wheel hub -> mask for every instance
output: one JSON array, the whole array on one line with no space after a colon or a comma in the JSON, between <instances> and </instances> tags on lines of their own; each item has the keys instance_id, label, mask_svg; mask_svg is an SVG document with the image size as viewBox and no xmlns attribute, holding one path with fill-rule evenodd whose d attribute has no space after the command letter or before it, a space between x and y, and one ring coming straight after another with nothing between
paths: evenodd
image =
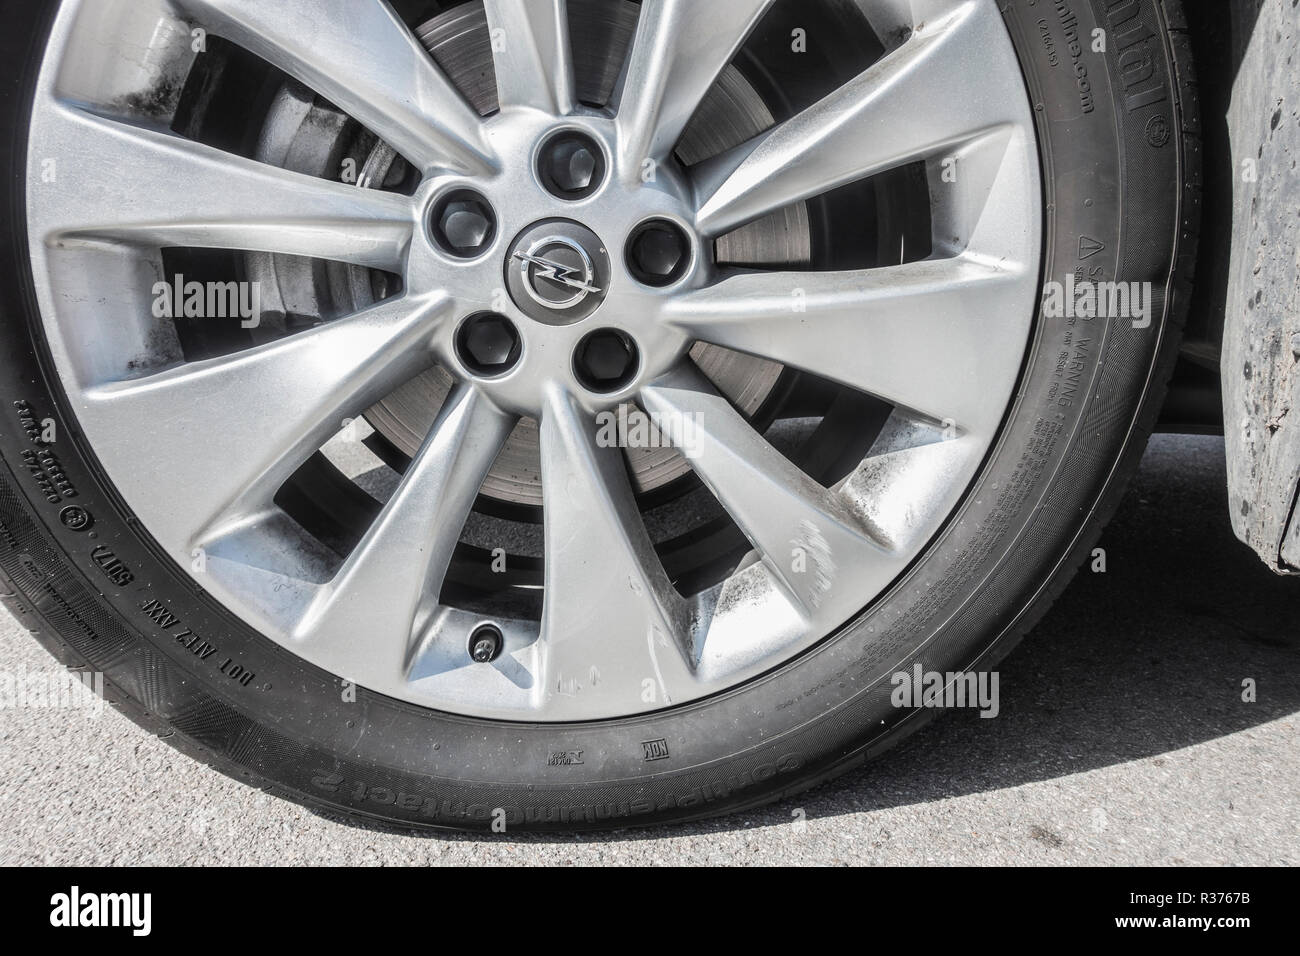
<instances>
[{"instance_id":1,"label":"wheel hub","mask_svg":"<svg viewBox=\"0 0 1300 956\"><path fill-rule=\"evenodd\" d=\"M481 5L469 4L450 9L427 22L416 33L468 99L482 114L498 109L490 31ZM771 126L774 117L757 92L738 70L730 66L701 106L677 149L687 163L711 156ZM637 4L571 0L570 6L576 74L590 85L584 97L600 102L611 90L637 22ZM366 413L367 419L385 440L406 456L414 456L453 386L453 378L444 368L435 368L394 392ZM811 256L811 231L806 208L799 204L761 222L752 223L716 241L718 260L751 263L805 263ZM691 348L691 358L720 391L748 416L757 413L774 393L783 372L781 364L700 342ZM515 506L541 507L542 499L538 429L534 418L522 420L483 484L483 497ZM642 494L665 489L691 474L688 462L672 449L630 448L625 451L634 485ZM544 179L558 169L583 171L585 162L576 150L564 162L563 149L591 142L567 127L543 142L543 151L555 161L533 163ZM369 180L382 181L394 154L382 144L369 164ZM544 186L551 195L567 200L590 198L564 194ZM609 174L601 164L591 174L597 183ZM603 149L590 150L598 165L606 162ZM613 247L611 254L621 259L624 251Z\"/></svg>"},{"instance_id":2,"label":"wheel hub","mask_svg":"<svg viewBox=\"0 0 1300 956\"><path fill-rule=\"evenodd\" d=\"M557 119L529 109L507 107L484 121L486 136L504 160L498 173L471 182L461 176L429 179L417 195L435 222L451 196L458 211L476 193L475 208L493 210L492 237L466 255L447 248L436 230L429 230L412 249L408 280L412 292L445 290L456 299L504 316L519 330L523 353L509 373L481 380L451 345L450 333L436 344L438 363L458 377L473 380L500 408L538 419L555 388L571 392L591 411L614 407L677 364L693 343L680 329L661 319L663 309L670 297L705 282L711 265L693 251L703 246L689 224L691 195L677 168L664 163L652 183L643 182L638 168L629 169L614 162L594 193L579 202L560 201L547 187L539 159L556 136L579 134L604 154L614 158L617 132L613 118L593 112ZM634 376L586 376L575 361L581 341L599 327L615 329L634 343L639 358ZM640 275L629 252L663 230L672 230L692 252L678 256L670 275ZM470 229L468 241L477 240L483 229ZM593 379L603 383L599 390L588 386Z\"/></svg>"}]
</instances>

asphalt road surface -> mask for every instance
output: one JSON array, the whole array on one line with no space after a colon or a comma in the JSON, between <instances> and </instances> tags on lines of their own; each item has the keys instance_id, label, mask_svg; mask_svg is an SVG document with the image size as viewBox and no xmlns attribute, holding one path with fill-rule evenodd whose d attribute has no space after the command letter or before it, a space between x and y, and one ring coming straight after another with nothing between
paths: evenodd
<instances>
[{"instance_id":1,"label":"asphalt road surface","mask_svg":"<svg viewBox=\"0 0 1300 956\"><path fill-rule=\"evenodd\" d=\"M966 710L945 716L873 765L770 808L699 825L582 837L411 835L348 825L263 795L185 758L119 715L18 709L0 710L0 864L765 864L1300 864L1300 635L1300 579L1276 579L1232 535L1226 513L1222 439L1165 436L1155 439L1129 496L1105 537L1106 573L1083 571L1040 626L1001 667L1001 714L988 720ZM48 669L52 660L6 616L0 619L0 671ZM1255 702L1242 701L1245 679L1255 681Z\"/></svg>"}]
</instances>

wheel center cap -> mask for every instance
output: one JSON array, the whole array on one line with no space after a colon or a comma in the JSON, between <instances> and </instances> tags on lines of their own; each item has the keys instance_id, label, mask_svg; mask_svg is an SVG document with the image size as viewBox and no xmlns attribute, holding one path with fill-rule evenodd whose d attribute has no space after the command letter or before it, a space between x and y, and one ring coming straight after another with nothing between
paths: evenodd
<instances>
[{"instance_id":1,"label":"wheel center cap","mask_svg":"<svg viewBox=\"0 0 1300 956\"><path fill-rule=\"evenodd\" d=\"M573 307L585 300L588 295L601 295L604 291L590 284L595 278L594 264L584 248L576 242L559 236L542 239L534 244L528 252L516 251L512 257L520 262L525 291L538 303L550 309L565 309Z\"/></svg>"},{"instance_id":2,"label":"wheel center cap","mask_svg":"<svg viewBox=\"0 0 1300 956\"><path fill-rule=\"evenodd\" d=\"M609 286L610 266L608 252L596 234L579 223L559 219L540 222L528 228L511 245L505 265L507 287L517 306L535 320L550 324L569 324L590 316L603 302Z\"/></svg>"}]
</instances>

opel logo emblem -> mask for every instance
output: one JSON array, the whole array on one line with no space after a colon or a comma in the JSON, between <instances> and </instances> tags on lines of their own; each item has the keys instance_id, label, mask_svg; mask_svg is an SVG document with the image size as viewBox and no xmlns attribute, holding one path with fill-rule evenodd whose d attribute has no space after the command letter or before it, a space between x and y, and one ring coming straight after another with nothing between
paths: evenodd
<instances>
[{"instance_id":1,"label":"opel logo emblem","mask_svg":"<svg viewBox=\"0 0 1300 956\"><path fill-rule=\"evenodd\" d=\"M571 220L553 219L535 223L516 238L505 258L505 280L514 303L530 317L545 324L566 325L583 320L601 307L610 291L612 279L611 261L604 242L589 228Z\"/></svg>"},{"instance_id":2,"label":"opel logo emblem","mask_svg":"<svg viewBox=\"0 0 1300 956\"><path fill-rule=\"evenodd\" d=\"M580 243L563 236L548 236L534 243L525 251L516 251L512 256L518 261L525 291L539 304L552 310L566 310L580 305L589 295L601 295L603 290L593 284L596 277L595 268L590 256Z\"/></svg>"}]
</instances>

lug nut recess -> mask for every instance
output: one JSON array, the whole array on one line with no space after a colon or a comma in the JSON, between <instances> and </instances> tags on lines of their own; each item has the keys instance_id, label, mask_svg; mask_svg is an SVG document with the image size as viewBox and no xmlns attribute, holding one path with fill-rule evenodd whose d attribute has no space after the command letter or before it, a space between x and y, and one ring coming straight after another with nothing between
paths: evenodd
<instances>
[{"instance_id":1,"label":"lug nut recess","mask_svg":"<svg viewBox=\"0 0 1300 956\"><path fill-rule=\"evenodd\" d=\"M511 319L496 313L480 313L469 318L460 326L456 336L456 350L461 361L472 374L482 377L494 377L504 374L516 365L522 354L522 342L517 329Z\"/></svg>"},{"instance_id":2,"label":"lug nut recess","mask_svg":"<svg viewBox=\"0 0 1300 956\"><path fill-rule=\"evenodd\" d=\"M476 258L491 246L496 234L496 216L491 206L483 196L471 190L455 190L442 197L433 207L430 224L432 235L440 247L449 254L458 258Z\"/></svg>"},{"instance_id":3,"label":"lug nut recess","mask_svg":"<svg viewBox=\"0 0 1300 956\"><path fill-rule=\"evenodd\" d=\"M545 187L553 196L568 201L581 200L595 193L604 182L606 175L606 163L603 152L598 144L585 134L574 131L562 131L553 135L543 145L538 156L538 176Z\"/></svg>"},{"instance_id":4,"label":"lug nut recess","mask_svg":"<svg viewBox=\"0 0 1300 956\"><path fill-rule=\"evenodd\" d=\"M616 392L624 388L635 378L640 366L639 350L630 336L616 329L599 329L589 334L580 341L574 354L574 372L581 384L590 391L603 394Z\"/></svg>"},{"instance_id":5,"label":"lug nut recess","mask_svg":"<svg viewBox=\"0 0 1300 956\"><path fill-rule=\"evenodd\" d=\"M628 241L626 261L629 270L640 283L655 287L664 287L676 282L687 272L691 257L690 240L681 228L669 220L657 219L642 224L632 234Z\"/></svg>"}]
</instances>

